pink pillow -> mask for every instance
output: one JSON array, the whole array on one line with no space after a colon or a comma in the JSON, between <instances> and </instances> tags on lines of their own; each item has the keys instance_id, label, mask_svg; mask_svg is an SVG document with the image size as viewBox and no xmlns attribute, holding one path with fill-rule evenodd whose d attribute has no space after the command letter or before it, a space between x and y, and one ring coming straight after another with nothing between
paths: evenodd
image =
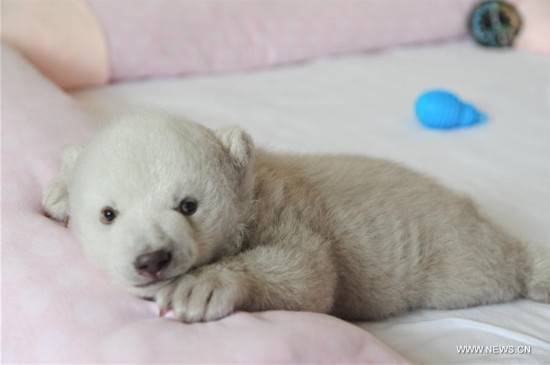
<instances>
[{"instance_id":1,"label":"pink pillow","mask_svg":"<svg viewBox=\"0 0 550 365\"><path fill-rule=\"evenodd\" d=\"M466 33L467 16L476 0L420 0L364 1L347 0L335 1L279 1L275 0L253 1L177 1L165 0L129 2L121 1L87 0L89 4L103 25L111 53L111 80L121 80L147 76L160 76L241 70L276 65L305 60L325 55L377 49L416 42L436 41L456 37Z\"/></svg>"}]
</instances>

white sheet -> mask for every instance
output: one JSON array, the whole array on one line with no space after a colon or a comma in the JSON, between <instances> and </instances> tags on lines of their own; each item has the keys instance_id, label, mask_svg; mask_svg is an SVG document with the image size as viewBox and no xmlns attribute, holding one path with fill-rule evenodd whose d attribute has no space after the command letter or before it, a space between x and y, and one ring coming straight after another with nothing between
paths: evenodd
<instances>
[{"instance_id":1,"label":"white sheet","mask_svg":"<svg viewBox=\"0 0 550 365\"><path fill-rule=\"evenodd\" d=\"M420 48L404 49L384 53L327 59L292 67L232 75L148 81L113 85L74 94L78 101L102 118L135 106L153 105L179 113L212 127L235 123L247 129L258 144L280 150L308 152L369 154L398 161L436 177L446 185L470 195L478 202L485 213L523 239L534 244L550 246L550 58L539 55L502 50L480 49L466 42ZM413 362L440 363L550 363L550 306L527 301L453 311L422 311L380 322L357 324L371 332ZM428 88L445 88L458 93L464 100L471 101L490 117L487 124L469 129L445 132L424 129L415 122L413 112L415 97ZM458 355L457 345L491 346L481 354ZM527 350L523 345L530 346L530 354L518 354Z\"/></svg>"}]
</instances>

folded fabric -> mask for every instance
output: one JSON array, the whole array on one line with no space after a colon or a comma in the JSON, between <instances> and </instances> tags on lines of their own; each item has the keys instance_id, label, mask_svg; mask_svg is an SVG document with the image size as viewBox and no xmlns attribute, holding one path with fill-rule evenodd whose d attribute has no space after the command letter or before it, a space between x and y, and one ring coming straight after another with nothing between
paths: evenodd
<instances>
[{"instance_id":1,"label":"folded fabric","mask_svg":"<svg viewBox=\"0 0 550 365\"><path fill-rule=\"evenodd\" d=\"M120 1L86 0L104 27L111 54L111 79L120 80L138 77L230 71L263 67L301 61L325 55L378 49L417 42L437 41L456 37L466 33L466 19L471 7L478 0L452 0L336 1L279 1L275 0L253 1L173 1L169 0L125 2Z\"/></svg>"},{"instance_id":2,"label":"folded fabric","mask_svg":"<svg viewBox=\"0 0 550 365\"><path fill-rule=\"evenodd\" d=\"M47 0L36 2L5 0L2 4L2 39L14 45L48 77L63 88L74 89L105 83L109 80L124 80L134 78L234 71L266 67L308 60L321 56L381 49L399 45L450 39L466 34L466 18L476 0L394 0L358 1L352 0L330 1L280 1L274 0L252 1L182 1L160 0L151 1Z\"/></svg>"}]
</instances>

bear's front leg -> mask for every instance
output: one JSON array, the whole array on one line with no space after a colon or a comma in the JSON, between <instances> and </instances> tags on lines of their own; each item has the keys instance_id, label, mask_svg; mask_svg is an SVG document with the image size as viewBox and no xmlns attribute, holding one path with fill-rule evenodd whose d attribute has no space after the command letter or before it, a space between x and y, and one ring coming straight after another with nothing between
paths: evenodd
<instances>
[{"instance_id":1,"label":"bear's front leg","mask_svg":"<svg viewBox=\"0 0 550 365\"><path fill-rule=\"evenodd\" d=\"M237 310L257 311L270 310L291 310L327 313L332 309L337 276L329 251L328 244L319 239L296 245L287 242L283 245L260 246L231 257L227 257L215 263L201 267L183 276L175 282L161 289L155 297L162 314L171 308L177 319L189 323L214 320L222 318Z\"/></svg>"}]
</instances>

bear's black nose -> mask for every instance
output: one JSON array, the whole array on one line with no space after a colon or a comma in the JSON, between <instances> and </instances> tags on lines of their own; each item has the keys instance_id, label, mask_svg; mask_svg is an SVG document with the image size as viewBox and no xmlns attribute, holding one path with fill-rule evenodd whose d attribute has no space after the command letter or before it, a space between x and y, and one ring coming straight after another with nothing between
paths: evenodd
<instances>
[{"instance_id":1,"label":"bear's black nose","mask_svg":"<svg viewBox=\"0 0 550 365\"><path fill-rule=\"evenodd\" d=\"M161 271L168 266L172 258L172 253L164 249L156 251L139 255L134 263L134 266L138 272L150 275L157 278L160 272Z\"/></svg>"}]
</instances>

